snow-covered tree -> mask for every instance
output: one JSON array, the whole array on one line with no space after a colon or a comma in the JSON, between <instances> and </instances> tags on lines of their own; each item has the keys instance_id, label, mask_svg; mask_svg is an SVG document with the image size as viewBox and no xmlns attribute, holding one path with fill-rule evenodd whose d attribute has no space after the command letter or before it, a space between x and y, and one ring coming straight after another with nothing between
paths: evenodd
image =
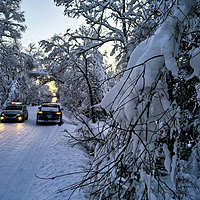
<instances>
[{"instance_id":1,"label":"snow-covered tree","mask_svg":"<svg viewBox=\"0 0 200 200\"><path fill-rule=\"evenodd\" d=\"M10 1L4 0L0 0L0 42L1 46L6 43L11 42L16 42L18 38L19 40L21 37L21 33L25 31L26 26L22 24L25 20L24 16L24 12L20 11L20 6L21 0L8 0Z\"/></svg>"},{"instance_id":2,"label":"snow-covered tree","mask_svg":"<svg viewBox=\"0 0 200 200\"><path fill-rule=\"evenodd\" d=\"M83 52L86 51L92 47L98 47L108 43L112 44L111 56L115 55L118 62L117 68L125 68L129 59L131 51L142 41L148 37L154 31L161 21L161 17L167 13L165 12L169 12L171 5L165 10L160 10L161 2L163 1L152 0L148 0L144 1L136 0L92 0L79 1L73 0L53 0L57 6L65 6L65 14L70 17L84 19L93 33L92 35L80 34L79 29L74 33L67 32L66 34L70 35L72 39L76 40L79 39L86 39L91 41L89 45L82 50ZM131 46L129 45L132 40Z\"/></svg>"},{"instance_id":3,"label":"snow-covered tree","mask_svg":"<svg viewBox=\"0 0 200 200\"><path fill-rule=\"evenodd\" d=\"M36 84L35 79L31 76L30 72L38 69L39 63L36 59L38 59L39 51L34 52L34 45L29 45L28 50L29 50L28 54L21 51L20 44L21 35L25 30L26 26L23 24L25 20L24 16L24 12L20 11L20 6L21 0L0 0L0 94L1 92L0 101L1 101L0 106L5 106L8 102L15 101L22 101L28 103L28 104L41 102L39 98L41 98L41 101L46 101L52 97L51 93L48 88L44 86L41 88ZM39 94L43 93L43 95Z\"/></svg>"},{"instance_id":4,"label":"snow-covered tree","mask_svg":"<svg viewBox=\"0 0 200 200\"><path fill-rule=\"evenodd\" d=\"M119 83L108 92L100 104L107 112L109 116L106 123L95 129L94 125L82 117L83 126L78 131L78 135L74 139L80 142L88 143L94 156L83 180L81 186L92 186L90 191L94 198L101 199L128 199L147 200L151 199L155 200L176 199L198 199L200 188L199 182L200 178L199 171L199 120L198 116L199 112L198 98L199 88L200 69L199 62L199 40L198 36L199 28L199 0L184 0L172 1L156 1L161 4L157 12L163 13L161 23L155 32L154 31L148 35L147 39L138 44L132 53L125 73ZM189 143L182 139L187 130ZM183 148L187 149L188 156L184 159L185 152ZM150 6L154 6L154 1L149 2ZM76 1L69 1L69 5ZM71 188L77 189L80 185ZM195 113L197 118L192 117ZM143 7L141 2L141 13ZM197 134L193 134L196 130Z\"/></svg>"},{"instance_id":5,"label":"snow-covered tree","mask_svg":"<svg viewBox=\"0 0 200 200\"><path fill-rule=\"evenodd\" d=\"M34 103L37 104L38 102L50 100L50 98L52 95L48 88L40 86L36 84L36 81L32 75L34 70L38 69L38 63L34 57L25 53L20 51L20 50L16 45L12 46L4 45L4 49L1 50L0 59L0 77L1 83L0 81L1 95L1 105L5 106L8 102L15 101L21 101L30 104ZM45 95L38 95L43 92Z\"/></svg>"}]
</instances>

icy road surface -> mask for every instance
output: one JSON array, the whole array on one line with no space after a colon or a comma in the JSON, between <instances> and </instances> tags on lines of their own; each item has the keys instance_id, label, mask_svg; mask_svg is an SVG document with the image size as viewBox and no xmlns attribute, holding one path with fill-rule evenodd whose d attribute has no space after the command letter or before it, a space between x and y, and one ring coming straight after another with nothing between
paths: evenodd
<instances>
[{"instance_id":1,"label":"icy road surface","mask_svg":"<svg viewBox=\"0 0 200 200\"><path fill-rule=\"evenodd\" d=\"M63 189L76 182L81 180L81 175L77 174L54 179L55 180L45 180L36 178L35 174L41 177L46 178L78 171L82 171L88 160L87 155L80 146L72 148L67 144L68 138L63 135L67 135L63 129L67 129L73 133L75 126L69 123L68 119L64 116L63 117L64 124L62 126L54 125L45 125L37 126L35 122L37 110L37 107L28 107L29 115L29 119L22 123L0 123L0 200L32 200L30 199L38 200L43 199L47 200L54 199L67 199L71 193L71 190L59 193L59 189ZM77 193L71 199L84 199L84 195Z\"/></svg>"}]
</instances>

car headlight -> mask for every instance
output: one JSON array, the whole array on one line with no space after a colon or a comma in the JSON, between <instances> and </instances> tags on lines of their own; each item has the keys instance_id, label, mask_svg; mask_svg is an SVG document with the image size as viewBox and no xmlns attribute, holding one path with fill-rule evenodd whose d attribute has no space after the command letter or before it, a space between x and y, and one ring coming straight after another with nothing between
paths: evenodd
<instances>
[{"instance_id":1,"label":"car headlight","mask_svg":"<svg viewBox=\"0 0 200 200\"><path fill-rule=\"evenodd\" d=\"M20 116L18 116L18 120L21 121L23 118Z\"/></svg>"},{"instance_id":2,"label":"car headlight","mask_svg":"<svg viewBox=\"0 0 200 200\"><path fill-rule=\"evenodd\" d=\"M21 114L17 114L17 116L21 116Z\"/></svg>"},{"instance_id":3,"label":"car headlight","mask_svg":"<svg viewBox=\"0 0 200 200\"><path fill-rule=\"evenodd\" d=\"M1 112L1 116L0 119L3 120L4 120L5 117L3 112L2 114Z\"/></svg>"}]
</instances>

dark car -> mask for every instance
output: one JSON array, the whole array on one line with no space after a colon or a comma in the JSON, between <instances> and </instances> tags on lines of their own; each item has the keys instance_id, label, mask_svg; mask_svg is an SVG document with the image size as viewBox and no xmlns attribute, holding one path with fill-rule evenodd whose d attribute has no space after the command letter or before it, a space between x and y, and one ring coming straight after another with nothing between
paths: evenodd
<instances>
[{"instance_id":1,"label":"dark car","mask_svg":"<svg viewBox=\"0 0 200 200\"><path fill-rule=\"evenodd\" d=\"M28 119L28 111L26 105L20 102L12 102L12 103L3 109L1 115L1 122L23 122L23 121Z\"/></svg>"},{"instance_id":2,"label":"dark car","mask_svg":"<svg viewBox=\"0 0 200 200\"><path fill-rule=\"evenodd\" d=\"M62 123L62 110L64 109L61 109L59 104L49 103L45 103L41 105L42 106L38 108L39 110L37 114L36 124L38 125L44 123L48 123L61 125Z\"/></svg>"}]
</instances>

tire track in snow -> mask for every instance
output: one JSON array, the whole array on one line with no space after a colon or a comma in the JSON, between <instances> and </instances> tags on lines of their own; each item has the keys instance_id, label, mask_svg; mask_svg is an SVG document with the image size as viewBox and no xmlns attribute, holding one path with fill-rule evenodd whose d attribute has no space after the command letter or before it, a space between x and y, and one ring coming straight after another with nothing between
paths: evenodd
<instances>
[{"instance_id":1,"label":"tire track in snow","mask_svg":"<svg viewBox=\"0 0 200 200\"><path fill-rule=\"evenodd\" d=\"M14 127L15 128L11 128L11 130L4 138L0 140L0 147L1 151L0 160L0 167L1 165L1 164L6 162L6 161L12 152L13 153L20 145L20 143L27 138L31 131L33 133L35 128L30 129L29 127L26 127L22 130L21 130L14 135L12 130L16 128ZM36 137L35 135L34 137ZM9 146L8 144L9 142Z\"/></svg>"},{"instance_id":2,"label":"tire track in snow","mask_svg":"<svg viewBox=\"0 0 200 200\"><path fill-rule=\"evenodd\" d=\"M5 172L5 176L3 175L4 184L4 188L5 188L2 196L0 199L4 200L16 198L18 195L21 196L21 194L25 194L29 186L29 182L31 181L30 177L34 178L34 176L36 169L40 164L41 163L46 151L52 140L58 128L57 129L58 125L54 127L47 127L43 127L43 131L47 131L46 136L48 135L48 137L44 137L42 138L40 133L41 129L41 128L34 134L39 134L38 138L35 140L30 139L26 141L20 145L18 147L7 160L11 160L7 163L4 163L3 170ZM37 143L41 138L42 140L39 144ZM25 158L19 158L21 154ZM13 170L13 164L15 164L14 169L16 170ZM24 152L26 152L26 155L24 156ZM20 161L18 162L17 163L17 158ZM26 180L28 176L29 180ZM19 155L19 156L16 157L16 155ZM22 146L23 144L24 148Z\"/></svg>"},{"instance_id":3,"label":"tire track in snow","mask_svg":"<svg viewBox=\"0 0 200 200\"><path fill-rule=\"evenodd\" d=\"M27 127L23 127L23 129L19 129L19 131L17 131L18 127L22 125L20 124L13 124L15 123L11 124L10 123L2 124L1 122L0 127L0 136L1 134L0 141L0 147L4 147L2 146L7 144L4 144L8 141L10 141L15 140L15 142L17 138L22 139L18 137L20 136L19 135L24 132L26 135L25 130L26 128L27 130ZM13 133L14 132L15 130L16 134L14 136ZM13 132L12 130L13 130L14 130Z\"/></svg>"},{"instance_id":4,"label":"tire track in snow","mask_svg":"<svg viewBox=\"0 0 200 200\"><path fill-rule=\"evenodd\" d=\"M44 157L46 153L48 148L53 140L54 137L59 128L58 125L57 125L54 131L53 131L48 139L41 150L39 155L35 161L36 162L32 164L27 171L26 176L29 177L33 177L34 179L37 170L40 166L42 163ZM24 188L26 192L24 195L23 199L26 200L28 199L26 197L29 190L31 186L31 184L28 184L26 188ZM30 183L33 181L31 180L28 182Z\"/></svg>"}]
</instances>

